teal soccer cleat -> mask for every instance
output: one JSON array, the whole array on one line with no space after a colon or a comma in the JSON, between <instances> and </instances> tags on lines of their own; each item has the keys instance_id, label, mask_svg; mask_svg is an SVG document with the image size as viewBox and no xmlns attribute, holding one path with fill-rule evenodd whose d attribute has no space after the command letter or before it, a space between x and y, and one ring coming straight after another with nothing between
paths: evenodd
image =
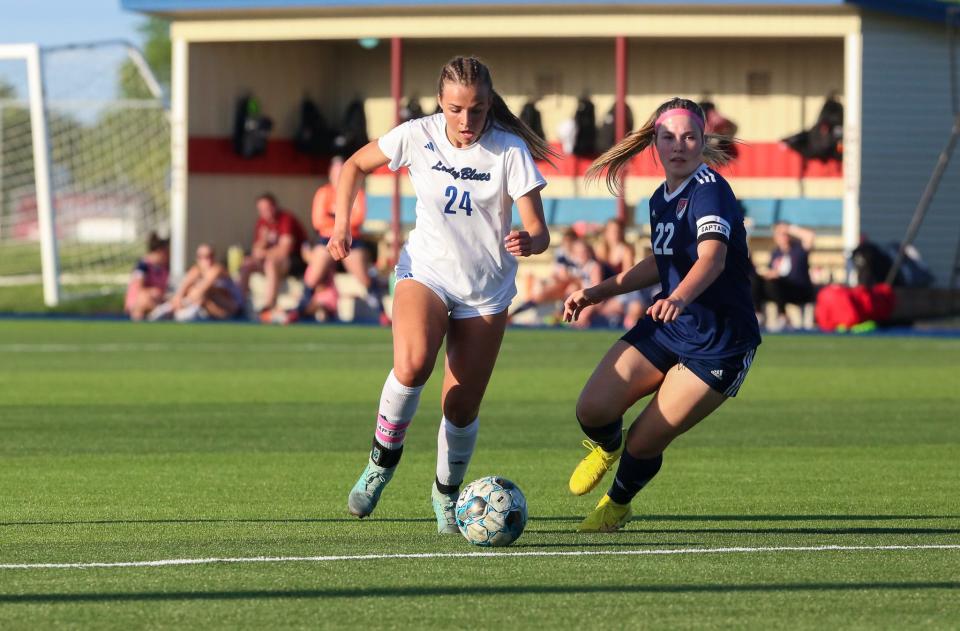
<instances>
[{"instance_id":1,"label":"teal soccer cleat","mask_svg":"<svg viewBox=\"0 0 960 631\"><path fill-rule=\"evenodd\" d=\"M438 534L459 534L460 532L456 522L455 512L458 493L448 494L441 493L434 484L432 487L431 497L433 507L437 521Z\"/></svg>"},{"instance_id":2,"label":"teal soccer cleat","mask_svg":"<svg viewBox=\"0 0 960 631\"><path fill-rule=\"evenodd\" d=\"M361 519L370 515L376 507L383 489L393 476L397 466L389 468L380 467L369 460L366 467L351 491L348 498L348 509L351 514Z\"/></svg>"}]
</instances>

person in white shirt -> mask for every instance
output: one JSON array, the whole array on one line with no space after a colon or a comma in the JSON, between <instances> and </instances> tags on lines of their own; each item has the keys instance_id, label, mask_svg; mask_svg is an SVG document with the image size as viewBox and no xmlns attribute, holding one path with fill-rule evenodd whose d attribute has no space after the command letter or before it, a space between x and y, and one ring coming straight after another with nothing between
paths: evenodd
<instances>
[{"instance_id":1,"label":"person in white shirt","mask_svg":"<svg viewBox=\"0 0 960 631\"><path fill-rule=\"evenodd\" d=\"M407 428L416 411L421 391L434 366L440 348L446 336L446 358L442 397L442 418L438 435L437 477L431 493L439 533L458 533L453 508L476 442L479 407L495 363L507 320L506 310L515 294L516 257L544 252L550 243L539 193L546 183L533 161L557 155L509 109L494 89L489 69L475 57L456 57L442 67L438 84L440 113L406 122L353 154L344 164L337 190L334 233L327 246L334 260L341 260L350 253L349 215L361 178L386 164L394 171L407 167L417 197L416 224L395 268L397 280L393 308L394 362L382 391L371 453L367 465L348 497L348 511L361 519L371 514L398 465ZM512 230L512 204L516 203L524 230Z\"/></svg>"}]
</instances>

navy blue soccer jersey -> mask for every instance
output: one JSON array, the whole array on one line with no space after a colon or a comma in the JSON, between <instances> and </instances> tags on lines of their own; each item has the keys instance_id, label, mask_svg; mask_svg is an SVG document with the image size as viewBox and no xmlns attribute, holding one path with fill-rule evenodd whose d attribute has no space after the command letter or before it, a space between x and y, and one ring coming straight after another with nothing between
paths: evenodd
<instances>
[{"instance_id":1,"label":"navy blue soccer jersey","mask_svg":"<svg viewBox=\"0 0 960 631\"><path fill-rule=\"evenodd\" d=\"M671 295L696 261L698 243L708 239L717 239L728 245L724 271L673 322L659 325L653 337L681 356L702 359L718 358L743 353L760 344L759 328L752 304L750 285L750 264L742 211L731 188L724 178L705 165L701 165L688 179L671 194L666 194L666 184L661 185L650 199L651 238L662 290L657 299Z\"/></svg>"}]
</instances>

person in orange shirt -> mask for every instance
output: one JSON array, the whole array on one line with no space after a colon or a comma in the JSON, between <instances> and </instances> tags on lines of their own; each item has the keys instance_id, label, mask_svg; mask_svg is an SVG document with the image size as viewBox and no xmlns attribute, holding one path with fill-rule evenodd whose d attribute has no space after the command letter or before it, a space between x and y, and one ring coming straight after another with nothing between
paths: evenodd
<instances>
[{"instance_id":1,"label":"person in orange shirt","mask_svg":"<svg viewBox=\"0 0 960 631\"><path fill-rule=\"evenodd\" d=\"M334 210L336 188L343 162L342 158L338 156L332 159L329 170L327 183L317 189L312 203L312 223L318 235L314 247L304 253L304 259L309 262L304 277L305 290L298 309L299 315L314 315L319 308L329 311L331 305L336 305L336 290L333 284L333 277L337 264L330 255L326 247L333 233L335 217ZM367 291L367 301L370 306L382 312L382 306L374 279L368 271L372 260L369 251L363 247L356 247L342 262L345 270L354 276ZM360 245L361 229L366 213L366 200L364 190L360 188L350 215L350 229L353 242Z\"/></svg>"}]
</instances>

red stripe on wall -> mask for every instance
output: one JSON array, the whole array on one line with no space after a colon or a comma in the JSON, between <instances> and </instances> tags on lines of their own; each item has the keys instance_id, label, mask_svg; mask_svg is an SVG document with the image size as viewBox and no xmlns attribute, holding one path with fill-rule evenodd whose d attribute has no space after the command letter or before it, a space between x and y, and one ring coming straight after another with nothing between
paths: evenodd
<instances>
[{"instance_id":1,"label":"red stripe on wall","mask_svg":"<svg viewBox=\"0 0 960 631\"><path fill-rule=\"evenodd\" d=\"M188 161L190 173L203 174L249 174L291 176L300 176L311 175L326 176L329 168L329 157L312 157L297 151L292 140L270 140L264 154L250 158L241 157L234 152L231 138L191 137L188 144Z\"/></svg>"},{"instance_id":2,"label":"red stripe on wall","mask_svg":"<svg viewBox=\"0 0 960 631\"><path fill-rule=\"evenodd\" d=\"M270 140L265 154L252 158L243 158L234 153L231 138L191 137L189 141L189 172L197 174L250 174L292 176L326 176L330 158L308 156L297 151L291 140ZM722 174L732 177L785 178L815 177L820 178L842 178L842 164L836 161L827 162L811 161L804 164L800 155L778 142L739 144L739 157L734 163L718 170ZM592 158L568 155L555 160L556 169L545 162L537 164L545 176L583 176L592 162ZM653 159L652 151L648 150L633 160L630 166L630 175L646 177L662 177L662 172ZM381 167L375 174L390 174L388 167Z\"/></svg>"}]
</instances>

